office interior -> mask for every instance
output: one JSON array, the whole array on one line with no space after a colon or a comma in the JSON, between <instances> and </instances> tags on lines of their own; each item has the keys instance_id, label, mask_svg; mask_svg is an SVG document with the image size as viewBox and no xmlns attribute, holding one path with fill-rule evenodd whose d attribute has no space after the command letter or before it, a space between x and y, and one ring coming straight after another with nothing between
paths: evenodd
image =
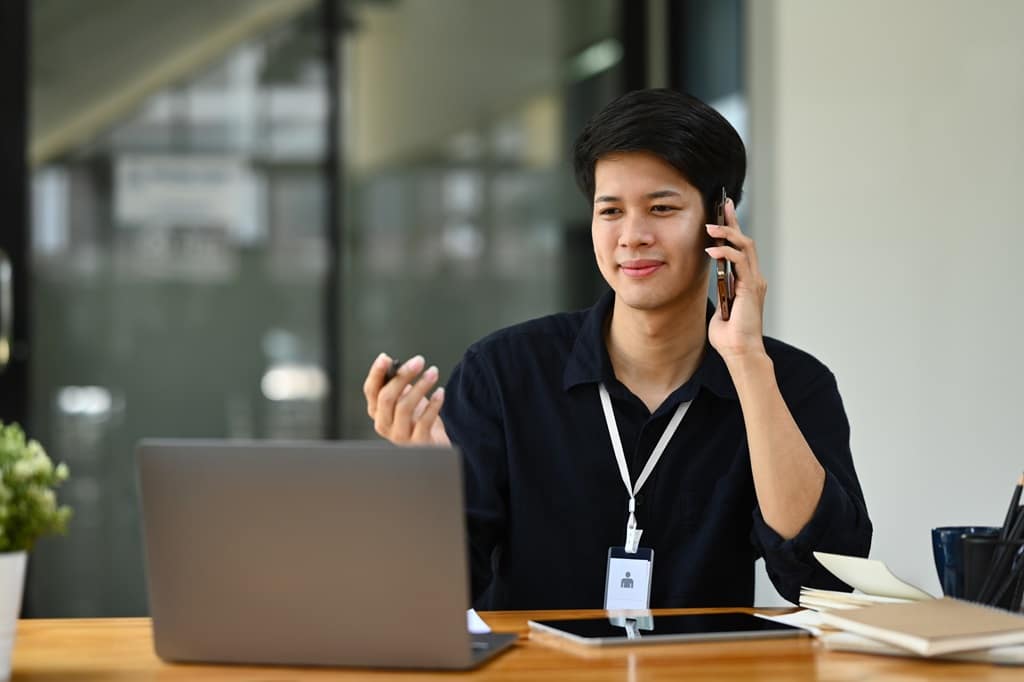
<instances>
[{"instance_id":1,"label":"office interior","mask_svg":"<svg viewBox=\"0 0 1024 682\"><path fill-rule=\"evenodd\" d=\"M999 524L1006 496L1024 461L1015 432L1024 367L1018 348L1024 327L1016 296L1024 280L1015 257L1023 243L1016 204L1024 154L1024 46L1014 31L1024 20L1024 4L1011 0L817 2L809 0L189 0L6 0L0 10L0 85L4 92L0 183L5 214L0 243L12 266L15 316L9 364L0 376L0 420L20 422L73 472L60 497L76 511L68 535L43 539L31 555L23 608L25 617L137 616L147 614L133 451L141 437L374 439L360 387L376 353L427 356L446 375L470 342L506 324L592 304L603 288L591 255L588 206L573 184L568 151L588 116L622 91L668 86L693 93L724 113L747 143L750 166L739 222L757 241L769 287L765 331L815 354L835 371L853 429L853 453L876 529L872 552L910 581L937 589L927 529L938 525ZM757 604L783 603L760 571Z\"/></svg>"}]
</instances>

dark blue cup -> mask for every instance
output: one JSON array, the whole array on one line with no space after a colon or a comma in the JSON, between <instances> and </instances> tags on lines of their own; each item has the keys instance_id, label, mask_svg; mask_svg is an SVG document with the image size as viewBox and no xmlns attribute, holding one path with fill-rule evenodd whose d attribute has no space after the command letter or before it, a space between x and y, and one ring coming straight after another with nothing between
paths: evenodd
<instances>
[{"instance_id":1,"label":"dark blue cup","mask_svg":"<svg viewBox=\"0 0 1024 682\"><path fill-rule=\"evenodd\" d=\"M932 529L932 537L933 553L938 576L944 596L964 598L964 558L962 542L963 536L984 537L998 537L1001 527L979 526L961 526L959 527L941 527Z\"/></svg>"}]
</instances>

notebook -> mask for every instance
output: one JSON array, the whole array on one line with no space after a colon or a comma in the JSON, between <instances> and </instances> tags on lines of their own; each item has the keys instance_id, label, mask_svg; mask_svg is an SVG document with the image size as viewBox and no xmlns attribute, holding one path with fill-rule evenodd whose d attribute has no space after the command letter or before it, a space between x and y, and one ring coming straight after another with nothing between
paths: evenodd
<instances>
[{"instance_id":1,"label":"notebook","mask_svg":"<svg viewBox=\"0 0 1024 682\"><path fill-rule=\"evenodd\" d=\"M820 634L820 641L827 650L874 654L901 657L916 657L916 654L907 650L852 633L835 631ZM1024 666L1024 645L1013 645L1008 646L935 655L932 659L968 662L989 663L1001 665Z\"/></svg>"},{"instance_id":2,"label":"notebook","mask_svg":"<svg viewBox=\"0 0 1024 682\"><path fill-rule=\"evenodd\" d=\"M1024 643L1024 617L997 609L950 598L914 602L873 605L851 610L821 612L821 623L903 648L926 657L955 652L1020 644Z\"/></svg>"}]
</instances>

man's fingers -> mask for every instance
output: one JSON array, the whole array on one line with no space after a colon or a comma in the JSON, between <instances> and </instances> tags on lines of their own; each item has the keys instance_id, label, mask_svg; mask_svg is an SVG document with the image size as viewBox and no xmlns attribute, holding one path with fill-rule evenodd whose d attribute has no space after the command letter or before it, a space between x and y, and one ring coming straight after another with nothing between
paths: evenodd
<instances>
[{"instance_id":1,"label":"man's fingers","mask_svg":"<svg viewBox=\"0 0 1024 682\"><path fill-rule=\"evenodd\" d=\"M439 413L443 404L444 392L443 388L439 388L432 395L429 400L426 400L426 406L421 416L416 422L413 432L413 441L425 443L433 442L433 434L435 431L436 424L439 420Z\"/></svg>"},{"instance_id":2,"label":"man's fingers","mask_svg":"<svg viewBox=\"0 0 1024 682\"><path fill-rule=\"evenodd\" d=\"M428 398L428 393L438 380L440 371L434 365L424 371L425 360L420 354L405 362L390 380L387 375L393 360L382 352L373 362L364 382L363 389L369 415L373 420L376 433L396 444L435 442L439 433L446 439L439 415L444 393L442 389L438 389Z\"/></svg>"},{"instance_id":3,"label":"man's fingers","mask_svg":"<svg viewBox=\"0 0 1024 682\"><path fill-rule=\"evenodd\" d=\"M714 238L719 239L725 239L727 242L726 246L731 245L740 251L743 252L750 263L751 269L755 272L759 272L759 264L757 254L756 246L753 239L741 232L738 227L708 224L706 226L708 234Z\"/></svg>"},{"instance_id":4,"label":"man's fingers","mask_svg":"<svg viewBox=\"0 0 1024 682\"><path fill-rule=\"evenodd\" d=\"M437 381L439 374L437 366L430 366L423 374L416 383L411 385L410 390L402 395L395 407L395 422L404 421L413 422L415 407Z\"/></svg>"},{"instance_id":5,"label":"man's fingers","mask_svg":"<svg viewBox=\"0 0 1024 682\"><path fill-rule=\"evenodd\" d=\"M732 262L734 267L738 287L746 288L762 296L767 288L766 283L760 273L753 266L746 253L730 246L713 246L705 249L709 256L716 259L723 258Z\"/></svg>"},{"instance_id":6,"label":"man's fingers","mask_svg":"<svg viewBox=\"0 0 1024 682\"><path fill-rule=\"evenodd\" d=\"M733 227L740 229L736 212L735 204L731 198L727 198L724 211L726 223L726 226Z\"/></svg>"},{"instance_id":7,"label":"man's fingers","mask_svg":"<svg viewBox=\"0 0 1024 682\"><path fill-rule=\"evenodd\" d=\"M430 401L424 396L419 401L413 410L412 416L412 420L416 422L421 419Z\"/></svg>"},{"instance_id":8,"label":"man's fingers","mask_svg":"<svg viewBox=\"0 0 1024 682\"><path fill-rule=\"evenodd\" d=\"M741 241L740 246L745 252L750 263L751 269L758 277L760 276L759 259L755 243L752 238L743 233L742 228L738 221L735 204L731 198L726 201L725 214L727 227L734 228L741 237Z\"/></svg>"},{"instance_id":9,"label":"man's fingers","mask_svg":"<svg viewBox=\"0 0 1024 682\"><path fill-rule=\"evenodd\" d=\"M730 243L738 248L745 250L753 247L753 240L748 236L742 233L738 227L734 226L723 226L712 224L707 224L706 227L709 235L718 239L725 239Z\"/></svg>"},{"instance_id":10,"label":"man's fingers","mask_svg":"<svg viewBox=\"0 0 1024 682\"><path fill-rule=\"evenodd\" d=\"M737 279L741 281L749 281L752 274L747 257L745 253L731 246L713 246L705 249L709 256L715 259L725 259L733 263Z\"/></svg>"},{"instance_id":11,"label":"man's fingers","mask_svg":"<svg viewBox=\"0 0 1024 682\"><path fill-rule=\"evenodd\" d=\"M450 446L451 442L447 434L442 418L438 416L431 426L431 443L441 446ZM443 408L444 388L439 388L435 393L433 399L440 401Z\"/></svg>"},{"instance_id":12,"label":"man's fingers","mask_svg":"<svg viewBox=\"0 0 1024 682\"><path fill-rule=\"evenodd\" d=\"M376 409L373 415L376 425L383 425L385 430L389 430L387 425L392 424L396 417L396 406L408 385L422 370L424 362L423 356L417 355L409 360L400 367L396 376L385 384L378 392ZM409 425L405 423L405 433L410 429ZM401 425L397 431L400 435L402 431ZM389 435L384 437L394 440Z\"/></svg>"},{"instance_id":13,"label":"man's fingers","mask_svg":"<svg viewBox=\"0 0 1024 682\"><path fill-rule=\"evenodd\" d=\"M367 404L367 409L368 413L371 418L375 417L377 404L378 394L385 382L385 378L387 370L391 363L391 359L386 353L380 353L371 365L363 385L363 391Z\"/></svg>"}]
</instances>

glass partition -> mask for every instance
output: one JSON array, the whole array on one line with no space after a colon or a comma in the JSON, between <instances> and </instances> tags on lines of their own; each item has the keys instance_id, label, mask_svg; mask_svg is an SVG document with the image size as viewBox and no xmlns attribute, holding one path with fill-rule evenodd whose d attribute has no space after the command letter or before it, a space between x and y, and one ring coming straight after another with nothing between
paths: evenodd
<instances>
[{"instance_id":1,"label":"glass partition","mask_svg":"<svg viewBox=\"0 0 1024 682\"><path fill-rule=\"evenodd\" d=\"M576 188L571 173L571 144L588 117L620 91L622 58L617 1L537 0L510 3L499 0L408 0L394 3L354 2L343 53L345 197L342 300L343 431L349 437L370 437L373 433L360 387L369 365L380 350L404 358L420 352L441 369L441 384L470 342L500 327L545 314L590 305L601 287L590 247L589 206Z\"/></svg>"},{"instance_id":2,"label":"glass partition","mask_svg":"<svg viewBox=\"0 0 1024 682\"><path fill-rule=\"evenodd\" d=\"M146 613L133 450L140 437L324 438L337 419L342 438L372 437L361 392L363 376L376 353L425 354L446 376L469 342L501 326L555 311L588 306L601 290L589 238L589 207L573 184L569 153L574 137L590 115L622 89L621 2L614 0L446 0L245 2L210 0L75 3L41 0L33 4L32 343L30 414L33 433L74 475L60 496L76 510L68 537L46 538L32 555L24 612L30 616L126 616ZM340 72L332 73L321 11L340 11ZM331 155L340 155L343 181L330 175ZM340 344L330 343L334 314L341 318ZM331 388L340 393L340 414L328 411ZM333 196L341 199L339 221L331 222ZM342 126L329 128L337 104Z\"/></svg>"},{"instance_id":3,"label":"glass partition","mask_svg":"<svg viewBox=\"0 0 1024 682\"><path fill-rule=\"evenodd\" d=\"M35 436L48 447L52 458L68 462L73 476L60 495L76 511L67 537L45 539L32 555L25 611L31 616L93 616L138 615L146 613L133 449L141 437L323 438L326 391L323 309L330 252L326 245L328 75L317 8L292 14L224 49L221 56L181 79L163 84L97 133L72 139L75 124L116 105L143 78L156 78L208 36L190 33L143 70L149 56L137 43L162 36L152 21L129 26L98 3L89 19L109 27L109 39L139 50L140 75L128 65L95 61L84 52L78 67L61 51L83 39L67 35L59 18L60 5L73 14L76 3L51 3L35 16L33 87L48 94L42 104L59 108L63 96L80 108L51 128L68 131L63 148L56 144L35 165L32 178L32 374L31 419ZM82 70L78 78L118 79L111 93L97 100L76 98L72 78L57 78L56 65ZM218 26L239 26L251 18L230 16L230 6L216 2ZM38 114L44 124L61 113L48 109ZM203 2L185 2L201 15Z\"/></svg>"}]
</instances>

